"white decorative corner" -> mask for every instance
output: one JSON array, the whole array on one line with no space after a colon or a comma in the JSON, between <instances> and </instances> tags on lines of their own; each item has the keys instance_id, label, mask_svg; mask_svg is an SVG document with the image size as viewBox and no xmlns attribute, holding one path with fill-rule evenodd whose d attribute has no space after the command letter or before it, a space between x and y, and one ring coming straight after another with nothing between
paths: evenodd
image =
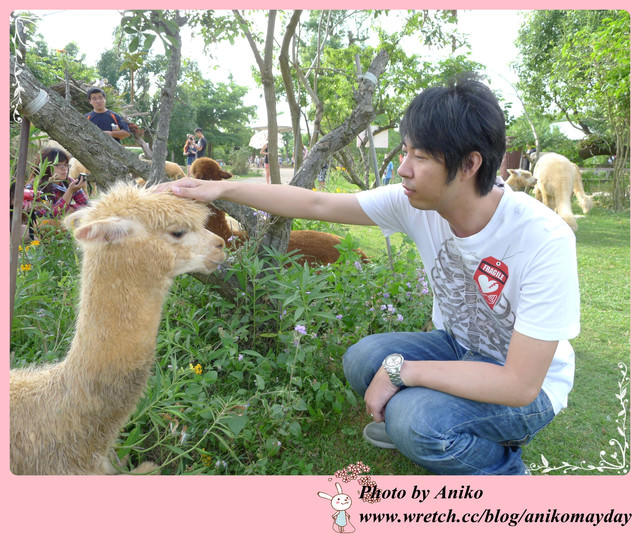
<instances>
[{"instance_id":1,"label":"white decorative corner","mask_svg":"<svg viewBox=\"0 0 640 536\"><path fill-rule=\"evenodd\" d=\"M623 474L627 473L629 469L629 463L628 459L629 445L627 438L627 411L629 403L628 392L630 381L628 374L628 366L622 362L617 364L622 376L618 383L618 392L615 396L619 400L620 408L616 420L618 436L609 440L609 447L614 451L600 450L600 459L592 464L584 460L576 464L565 462L555 465L550 464L545 456L541 454L541 465L533 463L529 466L531 472L549 473L558 471L565 473L580 471L592 471Z\"/></svg>"}]
</instances>

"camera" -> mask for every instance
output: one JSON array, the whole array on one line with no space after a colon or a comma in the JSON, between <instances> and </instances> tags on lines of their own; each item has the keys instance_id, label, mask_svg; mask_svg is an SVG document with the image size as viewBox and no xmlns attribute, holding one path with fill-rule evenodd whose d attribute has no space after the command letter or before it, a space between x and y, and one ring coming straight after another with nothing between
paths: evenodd
<instances>
[{"instance_id":1,"label":"camera","mask_svg":"<svg viewBox=\"0 0 640 536\"><path fill-rule=\"evenodd\" d=\"M79 181L88 181L88 174L86 173L79 173L78 178Z\"/></svg>"}]
</instances>

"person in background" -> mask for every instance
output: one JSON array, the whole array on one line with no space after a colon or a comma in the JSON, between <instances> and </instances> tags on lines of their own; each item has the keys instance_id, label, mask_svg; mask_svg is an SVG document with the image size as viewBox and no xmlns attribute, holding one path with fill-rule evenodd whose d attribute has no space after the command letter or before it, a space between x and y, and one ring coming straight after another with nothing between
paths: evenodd
<instances>
[{"instance_id":1,"label":"person in background","mask_svg":"<svg viewBox=\"0 0 640 536\"><path fill-rule=\"evenodd\" d=\"M265 144L262 148L260 154L264 156L264 163L265 173L266 183L270 185L270 173L268 149L268 144Z\"/></svg>"},{"instance_id":2,"label":"person in background","mask_svg":"<svg viewBox=\"0 0 640 536\"><path fill-rule=\"evenodd\" d=\"M207 144L207 141L203 133L202 129L198 127L193 131L198 139L196 143L196 148L197 152L196 155L196 159L200 158L205 156Z\"/></svg>"},{"instance_id":3,"label":"person in background","mask_svg":"<svg viewBox=\"0 0 640 536\"><path fill-rule=\"evenodd\" d=\"M324 191L326 188L326 180L328 173L329 167L328 163L324 163L320 170L318 174L317 181L319 190Z\"/></svg>"},{"instance_id":4,"label":"person in background","mask_svg":"<svg viewBox=\"0 0 640 536\"><path fill-rule=\"evenodd\" d=\"M29 220L30 235L33 235L33 227L37 220L43 218L55 218L88 205L89 199L85 192L86 180L82 175L77 179L72 179L68 176L70 155L61 149L55 148L44 148L36 161L30 180L24 189L33 191L33 197L23 207L24 212L30 215Z\"/></svg>"},{"instance_id":5,"label":"person in background","mask_svg":"<svg viewBox=\"0 0 640 536\"><path fill-rule=\"evenodd\" d=\"M393 169L394 171L393 163L394 162L390 161L387 166L385 170L385 173L383 179L383 185L388 185L392 179L393 177ZM385 154L385 160L388 156L388 154Z\"/></svg>"},{"instance_id":6,"label":"person in background","mask_svg":"<svg viewBox=\"0 0 640 536\"><path fill-rule=\"evenodd\" d=\"M130 136L129 124L118 114L106 108L106 96L103 90L99 88L90 88L86 94L93 111L84 116L95 124L106 134L119 143L125 138Z\"/></svg>"},{"instance_id":7,"label":"person in background","mask_svg":"<svg viewBox=\"0 0 640 536\"><path fill-rule=\"evenodd\" d=\"M186 156L186 166L187 176L190 176L190 168L196 158L197 154L197 149L195 140L194 135L188 134L185 144L183 148L183 155Z\"/></svg>"}]
</instances>

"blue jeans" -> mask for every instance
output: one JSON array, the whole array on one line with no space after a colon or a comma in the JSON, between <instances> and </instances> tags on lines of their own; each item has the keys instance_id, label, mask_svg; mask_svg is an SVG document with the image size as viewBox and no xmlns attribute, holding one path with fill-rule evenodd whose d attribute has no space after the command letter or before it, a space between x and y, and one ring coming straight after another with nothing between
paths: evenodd
<instances>
[{"instance_id":1,"label":"blue jeans","mask_svg":"<svg viewBox=\"0 0 640 536\"><path fill-rule=\"evenodd\" d=\"M423 387L408 387L397 392L389 401L385 409L386 431L400 452L419 465L435 474L454 475L458 474L489 475L524 474L526 469L521 457L521 446L529 442L533 436L553 419L554 413L551 402L542 390L534 402L524 407L512 407L473 401ZM440 360L472 360L500 364L493 359L465 349L446 331L436 330L429 332L382 333L368 336L349 348L343 358L344 373L352 388L362 397L386 355L396 352L413 361Z\"/></svg>"}]
</instances>

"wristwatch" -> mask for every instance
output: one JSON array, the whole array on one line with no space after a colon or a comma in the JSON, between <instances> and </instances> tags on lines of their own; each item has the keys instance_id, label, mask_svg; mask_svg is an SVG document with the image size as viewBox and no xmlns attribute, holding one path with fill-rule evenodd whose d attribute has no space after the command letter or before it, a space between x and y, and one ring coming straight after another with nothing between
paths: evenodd
<instances>
[{"instance_id":1,"label":"wristwatch","mask_svg":"<svg viewBox=\"0 0 640 536\"><path fill-rule=\"evenodd\" d=\"M398 387L405 387L405 385L401 379L400 372L404 359L403 355L396 353L394 353L387 356L382 362L382 366L387 373L392 384Z\"/></svg>"}]
</instances>

